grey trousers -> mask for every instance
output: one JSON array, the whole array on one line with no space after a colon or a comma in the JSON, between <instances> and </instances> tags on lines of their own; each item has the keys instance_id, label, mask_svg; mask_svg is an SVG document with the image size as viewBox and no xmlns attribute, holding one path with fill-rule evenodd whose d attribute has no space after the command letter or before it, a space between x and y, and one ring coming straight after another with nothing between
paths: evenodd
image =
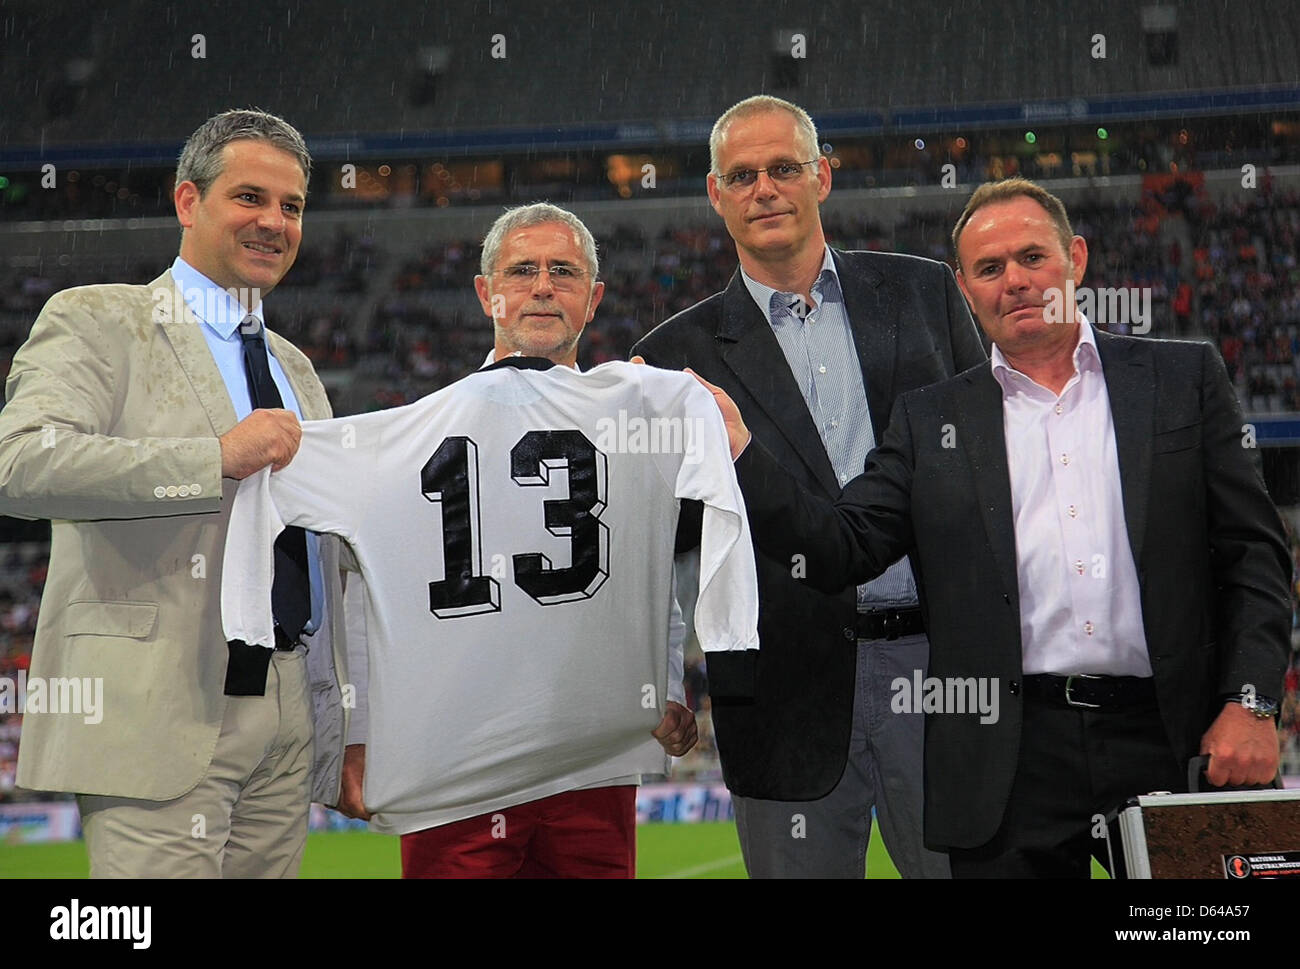
<instances>
[{"instance_id":1,"label":"grey trousers","mask_svg":"<svg viewBox=\"0 0 1300 969\"><path fill-rule=\"evenodd\" d=\"M893 713L891 684L901 676L911 685L914 670L927 671L930 644L923 634L892 640L859 640L850 745L844 772L833 791L814 801L779 801L733 796L739 837L747 870L751 878L863 878L874 807L889 856L904 878L950 878L948 855L925 849L922 837L924 713Z\"/></svg>"}]
</instances>

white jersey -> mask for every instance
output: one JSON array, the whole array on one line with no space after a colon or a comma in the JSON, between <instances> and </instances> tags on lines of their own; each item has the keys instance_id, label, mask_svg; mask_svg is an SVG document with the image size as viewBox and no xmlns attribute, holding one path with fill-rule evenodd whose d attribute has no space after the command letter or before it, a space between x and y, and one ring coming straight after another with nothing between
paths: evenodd
<instances>
[{"instance_id":1,"label":"white jersey","mask_svg":"<svg viewBox=\"0 0 1300 969\"><path fill-rule=\"evenodd\" d=\"M369 726L364 798L380 830L400 835L616 778L664 770L663 750L650 734L664 714L674 542L679 499L699 499L704 508L695 628L704 651L757 649L757 576L748 526L722 420L711 395L687 374L622 363L608 363L585 373L508 357L503 366L478 372L413 404L372 414L304 423L301 448L287 469L243 481L232 511L223 575L223 618L227 638L268 645L273 641L269 595L274 536L287 524L339 535L351 543L365 580L369 667Z\"/></svg>"}]
</instances>

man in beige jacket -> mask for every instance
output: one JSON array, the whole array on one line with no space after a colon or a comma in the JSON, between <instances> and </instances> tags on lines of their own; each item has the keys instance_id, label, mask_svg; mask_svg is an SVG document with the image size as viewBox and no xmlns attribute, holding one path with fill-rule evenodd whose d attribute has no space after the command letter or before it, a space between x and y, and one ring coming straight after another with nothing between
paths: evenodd
<instances>
[{"instance_id":1,"label":"man in beige jacket","mask_svg":"<svg viewBox=\"0 0 1300 969\"><path fill-rule=\"evenodd\" d=\"M221 562L236 481L269 464L279 469L293 458L300 435L298 420L331 416L327 398L306 357L262 326L261 300L291 268L300 242L311 160L300 134L283 120L260 111L228 111L205 122L189 139L179 162L175 199L183 239L175 264L147 286L105 285L69 289L52 296L14 359L0 421L0 514L52 519L52 548L28 684L48 686L46 697L102 694L102 708L92 714L28 697L17 772L20 786L77 793L93 876L202 877L292 877L301 863L310 801L337 802L344 730L346 669L336 540L300 535L293 569L276 567L277 619L283 576L296 619L278 631L276 650L224 642L220 613Z\"/></svg>"}]
</instances>

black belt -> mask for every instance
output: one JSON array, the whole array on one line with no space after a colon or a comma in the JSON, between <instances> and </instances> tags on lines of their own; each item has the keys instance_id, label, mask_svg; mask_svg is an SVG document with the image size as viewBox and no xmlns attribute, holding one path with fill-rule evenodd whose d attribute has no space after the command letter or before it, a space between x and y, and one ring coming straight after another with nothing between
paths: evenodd
<instances>
[{"instance_id":1,"label":"black belt","mask_svg":"<svg viewBox=\"0 0 1300 969\"><path fill-rule=\"evenodd\" d=\"M905 609L885 609L857 614L855 624L856 638L860 640L894 640L904 636L915 635L925 633L921 611L918 607Z\"/></svg>"},{"instance_id":2,"label":"black belt","mask_svg":"<svg viewBox=\"0 0 1300 969\"><path fill-rule=\"evenodd\" d=\"M1049 674L1037 674L1024 677L1024 696L1047 701L1060 705L1103 712L1138 709L1153 709L1156 705L1156 692L1153 677L1113 676L1078 674L1068 676Z\"/></svg>"}]
</instances>

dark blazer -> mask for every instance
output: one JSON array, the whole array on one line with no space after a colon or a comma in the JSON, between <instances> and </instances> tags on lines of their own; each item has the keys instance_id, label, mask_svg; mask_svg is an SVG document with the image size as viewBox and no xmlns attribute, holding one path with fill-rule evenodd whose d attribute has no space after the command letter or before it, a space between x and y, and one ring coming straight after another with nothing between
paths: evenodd
<instances>
[{"instance_id":1,"label":"dark blazer","mask_svg":"<svg viewBox=\"0 0 1300 969\"><path fill-rule=\"evenodd\" d=\"M877 573L904 552L912 552L931 646L930 677L998 677L998 721L980 725L978 715L927 715L925 829L929 848L972 848L992 839L1003 817L1017 763L1022 717L1022 658L1015 539L1000 387L987 364L899 398L882 445L870 455L866 473L848 484L834 506L823 496L810 493L781 468L782 458L752 443L736 462L757 544L783 564L795 553L807 555L807 582L830 591ZM1252 684L1259 695L1279 697L1289 649L1291 563L1281 523L1244 439L1242 415L1218 353L1207 344L1137 339L1096 333L1113 416L1127 530L1138 574L1143 619L1161 715L1174 758L1185 766L1222 705L1218 698Z\"/></svg>"},{"instance_id":2,"label":"dark blazer","mask_svg":"<svg viewBox=\"0 0 1300 969\"><path fill-rule=\"evenodd\" d=\"M709 658L712 711L725 782L738 795L781 800L807 800L824 796L837 784L846 763L854 693L856 597L852 589L828 596L792 578L790 567L758 556L760 642L752 701L728 701L721 680L725 659ZM830 501L841 487L780 345L737 270L727 289L665 321L632 348L652 365L675 369L688 366L732 395L753 433L805 488ZM881 440L893 402L901 392L936 382L987 358L950 268L940 262L904 255L832 250L857 348L876 440Z\"/></svg>"}]
</instances>

